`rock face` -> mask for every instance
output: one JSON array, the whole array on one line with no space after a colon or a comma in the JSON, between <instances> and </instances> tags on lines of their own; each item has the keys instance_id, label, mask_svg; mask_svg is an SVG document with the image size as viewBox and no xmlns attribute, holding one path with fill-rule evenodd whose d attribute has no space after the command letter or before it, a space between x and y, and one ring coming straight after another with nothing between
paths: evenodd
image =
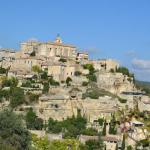
<instances>
[{"instance_id":1,"label":"rock face","mask_svg":"<svg viewBox=\"0 0 150 150\"><path fill-rule=\"evenodd\" d=\"M99 119L97 118L103 117L107 118L111 117L111 114L116 111L117 107L116 106L116 99L112 99L111 97L101 97L98 99L83 99L85 100L79 99L71 99L61 96L56 95L54 96L44 97L40 97L39 106L37 110L38 116L42 117L44 120L48 120L49 118L50 117L57 120L62 120L73 115L77 116L77 111L80 110L82 115L87 116L85 117L89 120L87 121L94 122L92 121Z\"/></svg>"},{"instance_id":2,"label":"rock face","mask_svg":"<svg viewBox=\"0 0 150 150\"><path fill-rule=\"evenodd\" d=\"M126 92L132 91L134 90L134 86L133 82L128 79L130 78L120 73L109 73L105 72L105 73L100 72L98 73L97 74L97 83L99 88L102 88L112 93L117 94L123 92L127 91Z\"/></svg>"}]
</instances>

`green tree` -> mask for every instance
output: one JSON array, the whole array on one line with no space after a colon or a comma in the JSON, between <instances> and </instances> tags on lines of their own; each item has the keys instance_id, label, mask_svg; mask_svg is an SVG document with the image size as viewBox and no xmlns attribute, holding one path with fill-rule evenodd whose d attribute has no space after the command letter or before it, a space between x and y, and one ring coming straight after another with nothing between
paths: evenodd
<instances>
[{"instance_id":1,"label":"green tree","mask_svg":"<svg viewBox=\"0 0 150 150\"><path fill-rule=\"evenodd\" d=\"M51 150L50 147L50 142L49 142L47 137L40 138L36 137L38 136L33 134L32 137L32 143L34 148L32 149L35 150Z\"/></svg>"},{"instance_id":2,"label":"green tree","mask_svg":"<svg viewBox=\"0 0 150 150\"><path fill-rule=\"evenodd\" d=\"M121 150L125 150L125 135L124 133L123 137Z\"/></svg>"},{"instance_id":3,"label":"green tree","mask_svg":"<svg viewBox=\"0 0 150 150\"><path fill-rule=\"evenodd\" d=\"M103 143L101 140L88 140L90 141L86 141L86 144L87 150L103 150L103 146L104 148Z\"/></svg>"},{"instance_id":4,"label":"green tree","mask_svg":"<svg viewBox=\"0 0 150 150\"><path fill-rule=\"evenodd\" d=\"M127 150L133 150L132 146L130 144L128 147L127 145Z\"/></svg>"},{"instance_id":5,"label":"green tree","mask_svg":"<svg viewBox=\"0 0 150 150\"><path fill-rule=\"evenodd\" d=\"M107 125L106 120L105 120L102 133L103 136L106 136L106 127Z\"/></svg>"},{"instance_id":6,"label":"green tree","mask_svg":"<svg viewBox=\"0 0 150 150\"><path fill-rule=\"evenodd\" d=\"M10 105L13 109L14 108L24 103L25 99L24 93L23 89L22 89L18 87L14 87L10 89L10 94L11 96L10 101Z\"/></svg>"},{"instance_id":7,"label":"green tree","mask_svg":"<svg viewBox=\"0 0 150 150\"><path fill-rule=\"evenodd\" d=\"M49 83L47 82L46 81L43 85L43 93L45 94L49 92Z\"/></svg>"},{"instance_id":8,"label":"green tree","mask_svg":"<svg viewBox=\"0 0 150 150\"><path fill-rule=\"evenodd\" d=\"M7 145L8 149L7 150L13 150L13 147L16 150L27 150L29 148L30 144L30 139L31 141L30 135L28 131L24 126L24 124L21 119L22 118L18 116L14 113L10 111L6 110L0 112L0 135L1 139L0 141L3 141L1 145L0 143L0 146L4 147L4 144ZM12 146L12 149L11 148Z\"/></svg>"},{"instance_id":9,"label":"green tree","mask_svg":"<svg viewBox=\"0 0 150 150\"><path fill-rule=\"evenodd\" d=\"M48 79L47 71L46 73L45 71L41 73L41 79L46 80Z\"/></svg>"},{"instance_id":10,"label":"green tree","mask_svg":"<svg viewBox=\"0 0 150 150\"><path fill-rule=\"evenodd\" d=\"M34 112L32 108L30 108L25 117L26 123L28 129L33 129L34 131L34 129L38 130L42 130L43 126L43 120L42 119L37 117L35 112Z\"/></svg>"}]
</instances>

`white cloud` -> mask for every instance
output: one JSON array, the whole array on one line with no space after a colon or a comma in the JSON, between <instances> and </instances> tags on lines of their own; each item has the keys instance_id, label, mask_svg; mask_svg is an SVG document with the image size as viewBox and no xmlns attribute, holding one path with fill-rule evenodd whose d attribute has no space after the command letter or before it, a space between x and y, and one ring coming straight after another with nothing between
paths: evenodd
<instances>
[{"instance_id":1,"label":"white cloud","mask_svg":"<svg viewBox=\"0 0 150 150\"><path fill-rule=\"evenodd\" d=\"M132 62L133 68L135 69L139 69L150 70L150 60L134 59Z\"/></svg>"},{"instance_id":2,"label":"white cloud","mask_svg":"<svg viewBox=\"0 0 150 150\"><path fill-rule=\"evenodd\" d=\"M132 61L133 71L134 72L136 77L137 77L137 79L145 81L143 80L148 81L150 81L150 60L136 59L135 59Z\"/></svg>"}]
</instances>

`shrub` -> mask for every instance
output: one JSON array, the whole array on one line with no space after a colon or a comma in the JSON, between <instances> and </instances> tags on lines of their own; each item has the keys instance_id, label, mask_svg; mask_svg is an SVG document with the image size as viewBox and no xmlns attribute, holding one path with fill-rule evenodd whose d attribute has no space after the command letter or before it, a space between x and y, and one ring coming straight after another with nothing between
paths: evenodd
<instances>
[{"instance_id":1,"label":"shrub","mask_svg":"<svg viewBox=\"0 0 150 150\"><path fill-rule=\"evenodd\" d=\"M70 82L72 82L72 79L69 77L67 77L66 82L67 86L70 86Z\"/></svg>"},{"instance_id":2,"label":"shrub","mask_svg":"<svg viewBox=\"0 0 150 150\"><path fill-rule=\"evenodd\" d=\"M7 71L5 68L0 67L0 74L5 74Z\"/></svg>"},{"instance_id":3,"label":"shrub","mask_svg":"<svg viewBox=\"0 0 150 150\"><path fill-rule=\"evenodd\" d=\"M10 91L11 96L10 105L12 108L15 108L20 105L24 103L25 102L25 98L23 89L22 89L18 87L13 87L15 88L11 88Z\"/></svg>"},{"instance_id":4,"label":"shrub","mask_svg":"<svg viewBox=\"0 0 150 150\"><path fill-rule=\"evenodd\" d=\"M82 81L82 86L87 86L88 84L88 82L84 81L83 83Z\"/></svg>"},{"instance_id":5,"label":"shrub","mask_svg":"<svg viewBox=\"0 0 150 150\"><path fill-rule=\"evenodd\" d=\"M55 86L59 86L60 85L59 82L55 81L52 76L49 80L50 85Z\"/></svg>"},{"instance_id":6,"label":"shrub","mask_svg":"<svg viewBox=\"0 0 150 150\"><path fill-rule=\"evenodd\" d=\"M43 120L42 119L37 117L35 112L34 112L32 108L30 108L25 117L27 128L30 129L42 130L43 126Z\"/></svg>"},{"instance_id":7,"label":"shrub","mask_svg":"<svg viewBox=\"0 0 150 150\"><path fill-rule=\"evenodd\" d=\"M3 150L25 150L29 149L31 137L30 138L30 133L28 131L25 127L23 121L22 121L20 116L18 116L13 112L6 110L0 112L0 142L1 140L3 141L3 145L0 144L0 148L7 148ZM5 147L3 146L5 143Z\"/></svg>"},{"instance_id":8,"label":"shrub","mask_svg":"<svg viewBox=\"0 0 150 150\"><path fill-rule=\"evenodd\" d=\"M125 99L118 97L119 102L122 103L126 103L127 101L127 99Z\"/></svg>"},{"instance_id":9,"label":"shrub","mask_svg":"<svg viewBox=\"0 0 150 150\"><path fill-rule=\"evenodd\" d=\"M48 84L47 82L43 84L43 91L41 91L45 94L49 92L49 82Z\"/></svg>"},{"instance_id":10,"label":"shrub","mask_svg":"<svg viewBox=\"0 0 150 150\"><path fill-rule=\"evenodd\" d=\"M104 122L104 119L103 118L99 118L98 121L100 126L103 126Z\"/></svg>"},{"instance_id":11,"label":"shrub","mask_svg":"<svg viewBox=\"0 0 150 150\"><path fill-rule=\"evenodd\" d=\"M27 80L27 81L22 83L22 87L27 87L31 88L32 86L31 81Z\"/></svg>"},{"instance_id":12,"label":"shrub","mask_svg":"<svg viewBox=\"0 0 150 150\"><path fill-rule=\"evenodd\" d=\"M74 75L76 76L80 76L82 73L79 71L75 71Z\"/></svg>"}]
</instances>

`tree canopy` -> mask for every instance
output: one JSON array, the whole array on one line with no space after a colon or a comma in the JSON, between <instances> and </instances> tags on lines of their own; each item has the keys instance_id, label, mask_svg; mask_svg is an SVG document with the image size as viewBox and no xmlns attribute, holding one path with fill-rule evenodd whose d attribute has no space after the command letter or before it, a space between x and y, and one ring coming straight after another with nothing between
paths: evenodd
<instances>
[{"instance_id":1,"label":"tree canopy","mask_svg":"<svg viewBox=\"0 0 150 150\"><path fill-rule=\"evenodd\" d=\"M30 144L30 135L28 131L25 127L23 121L22 122L21 117L18 116L14 113L8 110L5 110L0 112L0 147L6 148L8 150L27 150L29 148Z\"/></svg>"}]
</instances>

